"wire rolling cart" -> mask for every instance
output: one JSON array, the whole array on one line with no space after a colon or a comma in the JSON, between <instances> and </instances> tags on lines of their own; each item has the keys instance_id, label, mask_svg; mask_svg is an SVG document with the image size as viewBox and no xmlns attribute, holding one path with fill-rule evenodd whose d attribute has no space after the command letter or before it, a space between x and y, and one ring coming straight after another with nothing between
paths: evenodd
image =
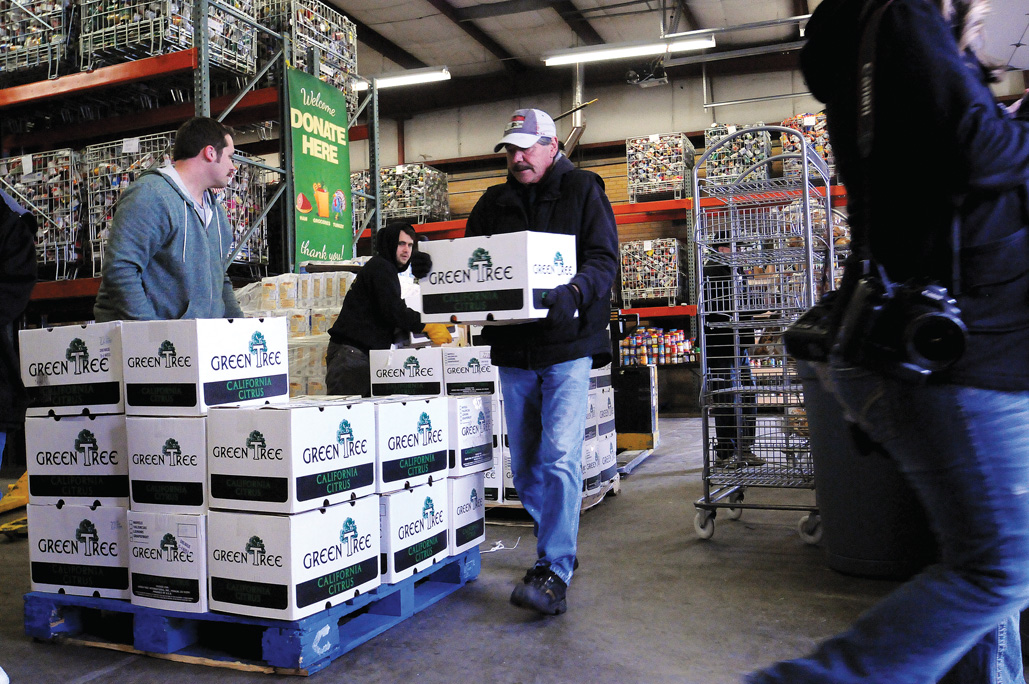
<instances>
[{"instance_id":1,"label":"wire rolling cart","mask_svg":"<svg viewBox=\"0 0 1029 684\"><path fill-rule=\"evenodd\" d=\"M814 490L814 474L802 386L794 361L786 355L781 333L814 302L819 290L832 284L816 282L826 260L835 267L834 233L828 168L799 131L776 125L733 131L711 145L698 162L698 169L725 156L725 148L740 147L739 137L792 136L797 151L758 159L729 178L721 174L694 175L695 277L698 300L698 336L701 353L701 403L703 439L703 496L696 502L695 531L703 540L713 537L717 510L728 509L728 518L738 520L746 508L803 511L798 529L804 541L813 545L821 539L821 523L815 503L743 503L748 488ZM801 173L788 177L771 178L772 163L797 159ZM813 216L820 219L816 229Z\"/></svg>"}]
</instances>

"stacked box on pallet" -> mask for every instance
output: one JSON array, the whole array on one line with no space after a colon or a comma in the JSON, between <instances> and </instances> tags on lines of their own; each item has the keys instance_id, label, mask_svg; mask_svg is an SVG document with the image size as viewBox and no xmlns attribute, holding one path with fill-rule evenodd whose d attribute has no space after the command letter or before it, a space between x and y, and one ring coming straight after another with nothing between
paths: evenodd
<instances>
[{"instance_id":1,"label":"stacked box on pallet","mask_svg":"<svg viewBox=\"0 0 1029 684\"><path fill-rule=\"evenodd\" d=\"M348 119L353 121L358 105L358 95L355 86L357 74L357 41L355 24L335 9L317 0L257 0L257 18L262 25L290 36L293 54L288 57L293 68L308 72L308 53L312 48L318 50L319 64L319 78L344 92L347 100ZM262 54L265 60L271 57L281 46L281 42L262 33L259 38Z\"/></svg>"},{"instance_id":2,"label":"stacked box on pallet","mask_svg":"<svg viewBox=\"0 0 1029 684\"><path fill-rule=\"evenodd\" d=\"M731 144L721 148L707 160L706 183L731 183L737 181L745 171L753 165L765 160L771 156L771 139L768 131L749 131L735 138ZM709 148L722 139L739 131L764 126L760 123L742 126L716 123L705 129L705 148ZM768 179L769 164L762 164L759 168L747 174L744 181L759 181Z\"/></svg>"},{"instance_id":3,"label":"stacked box on pallet","mask_svg":"<svg viewBox=\"0 0 1029 684\"><path fill-rule=\"evenodd\" d=\"M380 169L380 186L383 220L398 219L406 219L414 223L449 220L450 216L447 174L421 163L411 163Z\"/></svg>"},{"instance_id":4,"label":"stacked box on pallet","mask_svg":"<svg viewBox=\"0 0 1029 684\"><path fill-rule=\"evenodd\" d=\"M646 200L681 199L690 195L692 186L690 174L695 164L695 149L685 133L668 133L626 139L627 171L627 186L630 204Z\"/></svg>"},{"instance_id":5,"label":"stacked box on pallet","mask_svg":"<svg viewBox=\"0 0 1029 684\"><path fill-rule=\"evenodd\" d=\"M82 217L81 210L83 203L79 156L69 148L0 159L0 186L33 213L38 222L37 253L42 278L59 279L75 277L75 267L80 257L78 243Z\"/></svg>"},{"instance_id":6,"label":"stacked box on pallet","mask_svg":"<svg viewBox=\"0 0 1029 684\"><path fill-rule=\"evenodd\" d=\"M30 577L32 590L129 599L129 554L126 536L126 510L129 504L129 463L124 417L122 326L121 322L20 331L21 374L30 399L25 428L29 493Z\"/></svg>"},{"instance_id":7,"label":"stacked box on pallet","mask_svg":"<svg viewBox=\"0 0 1029 684\"><path fill-rule=\"evenodd\" d=\"M82 165L84 170L92 273L97 277L101 273L111 224L118 199L127 187L145 171L170 166L174 132L165 132L88 146L82 153ZM264 208L267 183L262 170L245 163L239 163L235 175L226 188L215 193L224 206L229 221L233 228L234 240L230 250L234 249ZM235 263L268 264L267 223L265 219L251 236L235 259ZM237 151L243 157L250 156Z\"/></svg>"},{"instance_id":8,"label":"stacked box on pallet","mask_svg":"<svg viewBox=\"0 0 1029 684\"><path fill-rule=\"evenodd\" d=\"M662 238L654 240L641 240L622 243L620 249L621 292L623 305L627 307L641 300L664 300L669 305L681 304L686 300L688 291L686 262L689 258L685 252L684 244L676 238Z\"/></svg>"},{"instance_id":9,"label":"stacked box on pallet","mask_svg":"<svg viewBox=\"0 0 1029 684\"><path fill-rule=\"evenodd\" d=\"M45 69L48 77L57 77L63 60L67 57L70 28L69 21L72 15L72 9L64 3L56 0L0 0L0 76L6 77L19 72L32 72Z\"/></svg>"},{"instance_id":10,"label":"stacked box on pallet","mask_svg":"<svg viewBox=\"0 0 1029 684\"><path fill-rule=\"evenodd\" d=\"M103 0L82 0L82 26L79 40L81 70L86 71L106 65L134 60L193 48L193 3L188 0L126 0L114 3ZM256 29L232 15L211 6L209 10L208 45L211 65L239 74L253 74L256 70ZM252 19L255 15L253 0L233 0L227 4Z\"/></svg>"},{"instance_id":11,"label":"stacked box on pallet","mask_svg":"<svg viewBox=\"0 0 1029 684\"><path fill-rule=\"evenodd\" d=\"M827 128L825 111L814 114L805 113L788 118L782 122L781 126L795 129L803 134L809 144L828 165L830 177L834 177L836 173L835 160ZM783 154L799 154L801 150L799 140L794 136L782 134L780 138ZM783 163L784 176L788 178L799 178L802 172L802 161L798 159L785 159Z\"/></svg>"}]
</instances>

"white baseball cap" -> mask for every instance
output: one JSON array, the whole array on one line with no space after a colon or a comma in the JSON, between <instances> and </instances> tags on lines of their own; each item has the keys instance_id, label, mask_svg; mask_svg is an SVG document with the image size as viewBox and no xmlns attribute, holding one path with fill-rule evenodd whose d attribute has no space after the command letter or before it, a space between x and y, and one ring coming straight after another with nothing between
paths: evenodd
<instances>
[{"instance_id":1,"label":"white baseball cap","mask_svg":"<svg viewBox=\"0 0 1029 684\"><path fill-rule=\"evenodd\" d=\"M536 109L518 109L512 115L510 122L506 125L504 136L494 149L495 152L500 152L504 146L510 144L520 148L528 148L537 143L542 137L551 138L557 138L556 126L553 120L546 112Z\"/></svg>"}]
</instances>

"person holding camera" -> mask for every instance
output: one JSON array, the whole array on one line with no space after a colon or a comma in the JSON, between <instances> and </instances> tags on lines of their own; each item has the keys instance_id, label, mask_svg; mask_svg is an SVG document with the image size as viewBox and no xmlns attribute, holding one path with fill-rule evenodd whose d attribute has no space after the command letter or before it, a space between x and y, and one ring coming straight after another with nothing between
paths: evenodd
<instances>
[{"instance_id":1,"label":"person holding camera","mask_svg":"<svg viewBox=\"0 0 1029 684\"><path fill-rule=\"evenodd\" d=\"M751 684L864 683L868 682L1024 684L1018 614L1029 602L1029 229L1029 125L997 105L987 84L993 72L978 59L986 0L824 0L809 21L801 65L812 93L826 103L827 123L840 174L847 188L854 247L834 309L842 325L820 374L857 426L890 454L924 506L940 549L940 560L887 596L844 632L822 643L809 656L779 663L745 678Z\"/></svg>"}]
</instances>

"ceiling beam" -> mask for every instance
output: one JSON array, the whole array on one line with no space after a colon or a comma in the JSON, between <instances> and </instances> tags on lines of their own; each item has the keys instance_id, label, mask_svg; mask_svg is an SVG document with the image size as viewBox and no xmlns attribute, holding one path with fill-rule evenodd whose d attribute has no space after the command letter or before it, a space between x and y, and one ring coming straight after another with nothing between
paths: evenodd
<instances>
[{"instance_id":1,"label":"ceiling beam","mask_svg":"<svg viewBox=\"0 0 1029 684\"><path fill-rule=\"evenodd\" d=\"M571 0L559 0L551 4L553 8L578 37L582 45L598 45L605 44L604 40L574 4Z\"/></svg>"},{"instance_id":2,"label":"ceiling beam","mask_svg":"<svg viewBox=\"0 0 1029 684\"><path fill-rule=\"evenodd\" d=\"M501 45L469 20L463 20L458 10L453 7L448 0L426 0L430 4L488 51L500 60L504 67L509 73L520 74L526 72L526 67Z\"/></svg>"},{"instance_id":3,"label":"ceiling beam","mask_svg":"<svg viewBox=\"0 0 1029 684\"><path fill-rule=\"evenodd\" d=\"M348 19L354 23L357 32L358 40L398 65L405 69L411 69L424 68L430 66L360 21L354 18L352 13L344 11Z\"/></svg>"},{"instance_id":4,"label":"ceiling beam","mask_svg":"<svg viewBox=\"0 0 1029 684\"><path fill-rule=\"evenodd\" d=\"M532 11L536 11L550 8L556 0L503 0L487 4L474 5L462 8L454 8L461 21L471 21L476 19L493 18Z\"/></svg>"},{"instance_id":5,"label":"ceiling beam","mask_svg":"<svg viewBox=\"0 0 1029 684\"><path fill-rule=\"evenodd\" d=\"M807 0L793 0L793 16L799 16L806 15L810 13Z\"/></svg>"},{"instance_id":6,"label":"ceiling beam","mask_svg":"<svg viewBox=\"0 0 1029 684\"><path fill-rule=\"evenodd\" d=\"M679 31L678 25L680 21L684 21L687 27L686 30L696 30L702 28L699 22L689 6L687 0L677 0L675 10L673 14L673 24L666 33L674 33Z\"/></svg>"}]
</instances>

